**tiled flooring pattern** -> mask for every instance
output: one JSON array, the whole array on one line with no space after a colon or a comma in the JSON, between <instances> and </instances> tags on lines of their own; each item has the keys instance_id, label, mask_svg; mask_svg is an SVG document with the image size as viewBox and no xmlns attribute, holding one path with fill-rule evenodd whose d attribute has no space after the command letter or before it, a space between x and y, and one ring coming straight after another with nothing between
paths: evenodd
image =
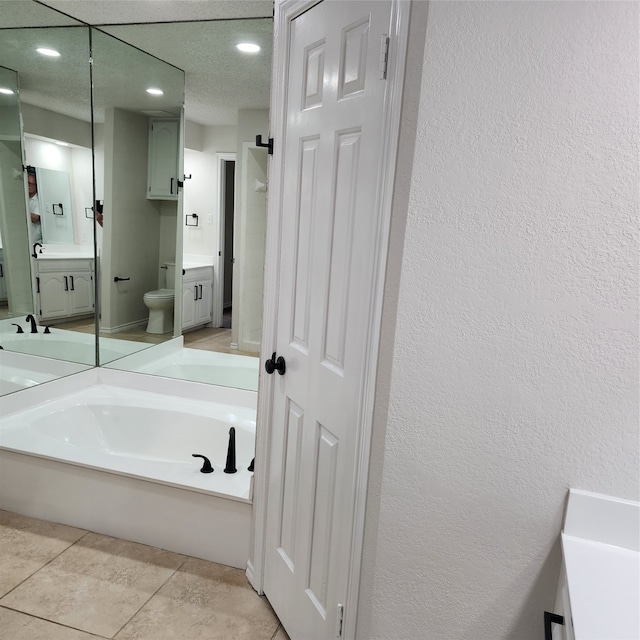
<instances>
[{"instance_id":1,"label":"tiled flooring pattern","mask_svg":"<svg viewBox=\"0 0 640 640\"><path fill-rule=\"evenodd\" d=\"M289 640L265 598L259 597L250 586L243 571L147 546L92 533L81 529L24 517L0 509L0 640Z\"/></svg>"}]
</instances>

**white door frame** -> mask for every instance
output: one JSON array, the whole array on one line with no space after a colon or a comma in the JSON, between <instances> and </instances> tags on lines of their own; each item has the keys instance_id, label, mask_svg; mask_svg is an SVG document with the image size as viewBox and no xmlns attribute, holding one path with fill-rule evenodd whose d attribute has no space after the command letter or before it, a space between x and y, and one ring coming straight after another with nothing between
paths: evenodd
<instances>
[{"instance_id":1,"label":"white door frame","mask_svg":"<svg viewBox=\"0 0 640 640\"><path fill-rule=\"evenodd\" d=\"M212 326L221 328L223 319L224 291L224 263L225 211L226 188L225 187L225 163L229 161L236 162L237 153L230 153L220 152L216 154L217 160L217 187L218 201L217 205L218 215L218 249L217 264L214 275L214 292L217 292L213 299Z\"/></svg>"},{"instance_id":2,"label":"white door frame","mask_svg":"<svg viewBox=\"0 0 640 640\"><path fill-rule=\"evenodd\" d=\"M405 61L407 47L410 6L410 0L389 0L392 5L384 126L380 134L383 139L383 156L386 160L377 183L379 211L371 324L367 328L368 352L360 400L360 420L358 426L358 464L354 471L356 478L355 518L349 574L348 596L344 612L343 637L354 639L364 536L364 526L378 353L382 315L384 285L400 120ZM274 139L274 152L269 168L269 193L268 197L263 321L262 354L276 351L276 343L282 201L283 197L283 151L285 147L289 46L292 21L321 0L275 0L271 109L271 134ZM252 546L246 574L258 593L263 593L268 485L272 427L269 420L272 413L274 387L277 382L274 376L263 375L261 370L258 399L255 477L254 481Z\"/></svg>"}]
</instances>

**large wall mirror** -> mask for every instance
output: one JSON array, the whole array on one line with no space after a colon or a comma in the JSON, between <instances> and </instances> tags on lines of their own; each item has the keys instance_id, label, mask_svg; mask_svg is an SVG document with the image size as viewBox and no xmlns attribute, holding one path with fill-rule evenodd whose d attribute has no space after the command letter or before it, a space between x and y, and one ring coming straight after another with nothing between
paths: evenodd
<instances>
[{"instance_id":1,"label":"large wall mirror","mask_svg":"<svg viewBox=\"0 0 640 640\"><path fill-rule=\"evenodd\" d=\"M244 19L156 24L5 30L0 45L1 86L15 84L20 92L0 95L3 143L12 152L2 156L2 196L0 222L5 273L9 273L6 303L0 302L12 341L25 336L38 346L24 352L40 362L57 362L59 376L95 364L145 373L255 390L258 380L267 189L267 151L255 144L256 134L268 138L272 18ZM45 67L51 60L25 56L27 44L41 46L44 35L52 48L74 47L78 59L70 67L71 54L60 54L55 67ZM47 222L40 224L41 242L28 224L28 186L33 173ZM39 300L56 287L75 292L73 302L40 315ZM35 315L41 328L51 326L49 335L31 336L26 315ZM93 54L93 112L91 108L88 50ZM241 52L236 45L245 42L259 45L260 52ZM19 317L24 333L18 336L11 320ZM10 205L8 184L22 208ZM44 6L37 4L41 22L45 24ZM3 129L12 121L17 128L11 133ZM21 111L25 131L19 132Z\"/></svg>"},{"instance_id":2,"label":"large wall mirror","mask_svg":"<svg viewBox=\"0 0 640 640\"><path fill-rule=\"evenodd\" d=\"M268 138L271 61L272 18L164 24L111 26L101 28L120 39L189 71L186 75L183 206L176 235L179 253L183 254L182 273L177 273L174 303L181 313L175 315L174 340L114 362L107 366L257 391L262 319L262 302L267 190L267 149L256 146L256 135ZM236 46L241 43L257 44L258 52L243 52ZM146 334L143 339L160 341L159 337Z\"/></svg>"},{"instance_id":3,"label":"large wall mirror","mask_svg":"<svg viewBox=\"0 0 640 640\"><path fill-rule=\"evenodd\" d=\"M0 38L0 91L2 107L0 153L0 232L2 247L0 299L0 394L8 393L95 365L95 296L93 216L84 213L93 209L90 70L89 61L90 32L86 26L61 27L3 29ZM82 318L87 327L81 335L68 329L77 318ZM35 12L43 16L44 7Z\"/></svg>"}]
</instances>

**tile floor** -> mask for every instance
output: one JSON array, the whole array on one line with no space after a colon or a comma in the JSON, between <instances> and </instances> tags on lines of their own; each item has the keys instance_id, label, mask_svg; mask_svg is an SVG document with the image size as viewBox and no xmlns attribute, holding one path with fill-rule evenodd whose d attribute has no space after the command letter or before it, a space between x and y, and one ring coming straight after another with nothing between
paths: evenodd
<instances>
[{"instance_id":1,"label":"tile floor","mask_svg":"<svg viewBox=\"0 0 640 640\"><path fill-rule=\"evenodd\" d=\"M289 640L266 599L258 596L250 586L243 571L147 546L89 532L81 529L25 517L0 510L0 640Z\"/></svg>"}]
</instances>

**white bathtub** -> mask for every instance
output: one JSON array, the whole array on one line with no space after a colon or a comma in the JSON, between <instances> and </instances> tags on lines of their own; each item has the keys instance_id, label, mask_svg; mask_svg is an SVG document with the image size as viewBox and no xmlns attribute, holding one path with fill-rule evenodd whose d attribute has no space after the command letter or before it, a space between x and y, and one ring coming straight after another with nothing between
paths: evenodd
<instances>
[{"instance_id":1,"label":"white bathtub","mask_svg":"<svg viewBox=\"0 0 640 640\"><path fill-rule=\"evenodd\" d=\"M247 469L253 457L255 429L255 397L224 389L225 404L216 388L115 371L94 369L1 399L0 442L0 508L64 523L243 568L248 556L251 505L252 474ZM237 474L224 474L230 426L236 427ZM201 474L202 459L192 457L193 452L209 457L215 470L209 474Z\"/></svg>"}]
</instances>

